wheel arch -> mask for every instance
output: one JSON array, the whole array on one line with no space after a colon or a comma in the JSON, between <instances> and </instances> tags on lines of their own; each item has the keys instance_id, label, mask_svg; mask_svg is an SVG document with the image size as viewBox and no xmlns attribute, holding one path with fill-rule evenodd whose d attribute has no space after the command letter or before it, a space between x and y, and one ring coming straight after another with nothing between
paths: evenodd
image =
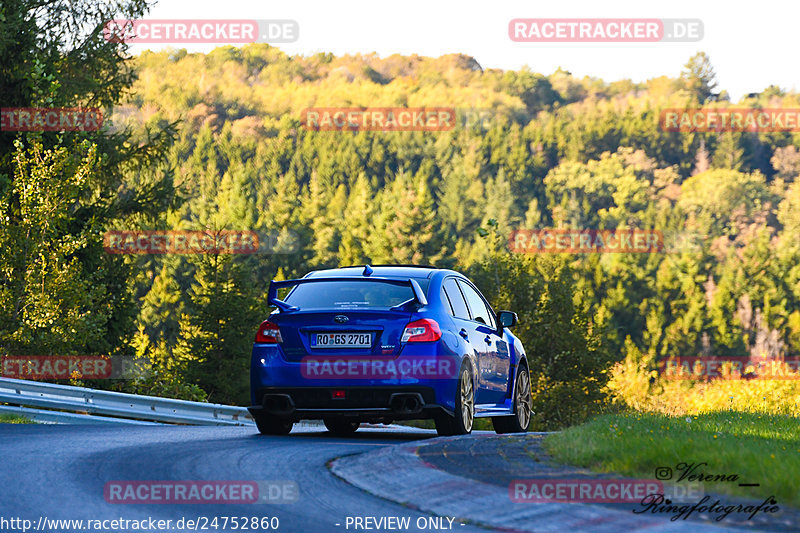
<instances>
[{"instance_id":1,"label":"wheel arch","mask_svg":"<svg viewBox=\"0 0 800 533\"><path fill-rule=\"evenodd\" d=\"M516 391L517 375L521 366L525 368L527 372L530 372L530 367L525 353L521 353L518 358L513 367L513 376L511 375L509 376L509 380L511 384L509 388L509 393L508 397L513 398Z\"/></svg>"}]
</instances>

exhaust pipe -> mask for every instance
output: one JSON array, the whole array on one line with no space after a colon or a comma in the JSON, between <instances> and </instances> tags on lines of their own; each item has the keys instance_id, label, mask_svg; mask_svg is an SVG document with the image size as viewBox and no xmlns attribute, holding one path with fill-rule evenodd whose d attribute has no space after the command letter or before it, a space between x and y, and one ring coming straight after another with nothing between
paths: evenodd
<instances>
[{"instance_id":1,"label":"exhaust pipe","mask_svg":"<svg viewBox=\"0 0 800 533\"><path fill-rule=\"evenodd\" d=\"M422 412L423 401L419 393L409 393L407 394L394 394L390 400L390 408L394 411L400 414L412 414Z\"/></svg>"},{"instance_id":2,"label":"exhaust pipe","mask_svg":"<svg viewBox=\"0 0 800 533\"><path fill-rule=\"evenodd\" d=\"M294 403L289 395L285 394L266 394L263 398L263 410L268 413L275 415L289 415L293 413L295 409Z\"/></svg>"}]
</instances>

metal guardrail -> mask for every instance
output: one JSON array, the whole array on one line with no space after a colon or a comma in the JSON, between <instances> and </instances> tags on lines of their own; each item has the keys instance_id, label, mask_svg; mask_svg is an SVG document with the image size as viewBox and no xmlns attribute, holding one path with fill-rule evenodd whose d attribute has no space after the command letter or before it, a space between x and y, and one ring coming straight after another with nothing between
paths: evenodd
<instances>
[{"instance_id":1,"label":"metal guardrail","mask_svg":"<svg viewBox=\"0 0 800 533\"><path fill-rule=\"evenodd\" d=\"M77 424L98 425L117 424L158 426L164 425L162 423L112 417L90 415L59 411L41 410L18 406L0 405L0 415L10 415L23 418L31 422L46 424Z\"/></svg>"},{"instance_id":2,"label":"metal guardrail","mask_svg":"<svg viewBox=\"0 0 800 533\"><path fill-rule=\"evenodd\" d=\"M251 416L245 408L224 405L121 393L8 378L0 378L0 403L14 404L4 408L1 412L12 413L27 416L23 411L27 407L35 407L50 410L51 421L66 421L82 415L60 416L75 413L83 413L103 416L90 416L98 422L111 422L105 417L116 417L130 422L141 421L197 425L236 426L249 426L254 424ZM37 412L32 414L42 417L42 410L29 410ZM86 414L81 421L87 423Z\"/></svg>"}]
</instances>

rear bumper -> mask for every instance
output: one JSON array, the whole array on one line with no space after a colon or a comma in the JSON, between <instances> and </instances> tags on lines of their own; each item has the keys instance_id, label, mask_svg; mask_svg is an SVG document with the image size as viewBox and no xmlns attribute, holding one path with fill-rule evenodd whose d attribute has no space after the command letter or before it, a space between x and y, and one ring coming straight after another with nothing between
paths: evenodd
<instances>
[{"instance_id":1,"label":"rear bumper","mask_svg":"<svg viewBox=\"0 0 800 533\"><path fill-rule=\"evenodd\" d=\"M314 368L299 361L287 361L276 345L254 344L251 362L250 382L251 388L251 412L310 419L340 414L374 416L396 419L432 418L435 412L453 412L460 366L462 359L438 343L422 344L415 346L405 346L401 355L372 358L381 362L393 363L397 368L418 369L418 373L385 375L361 372L365 367L356 364L352 373L345 363L351 359L362 360L362 356L336 356L343 364L334 366L331 372L310 372ZM421 408L409 414L391 400L394 394L405 395L416 394ZM343 399L332 397L332 390L346 391ZM432 372L421 371L428 367L417 365L421 362L431 362ZM289 396L290 402L279 395ZM272 397L265 405L265 397Z\"/></svg>"},{"instance_id":2,"label":"rear bumper","mask_svg":"<svg viewBox=\"0 0 800 533\"><path fill-rule=\"evenodd\" d=\"M431 387L397 386L371 387L262 387L255 392L256 403L248 409L255 416L271 416L296 421L303 419L319 419L329 417L342 417L363 420L381 421L432 418L443 413L453 414L436 402L435 392ZM343 397L334 397L334 391Z\"/></svg>"}]
</instances>

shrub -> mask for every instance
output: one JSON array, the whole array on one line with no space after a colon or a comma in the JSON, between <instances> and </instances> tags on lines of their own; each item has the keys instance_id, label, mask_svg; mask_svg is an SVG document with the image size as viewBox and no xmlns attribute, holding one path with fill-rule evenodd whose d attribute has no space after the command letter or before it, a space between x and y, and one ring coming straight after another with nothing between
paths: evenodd
<instances>
[{"instance_id":1,"label":"shrub","mask_svg":"<svg viewBox=\"0 0 800 533\"><path fill-rule=\"evenodd\" d=\"M608 406L605 386L608 378L606 371L613 361L601 344L600 332L605 325L594 321L573 302L581 300L574 288L572 273L564 259L557 256L523 256L500 251L491 254L469 270L471 278L477 284L496 310L505 309L519 313L519 323L513 330L526 349L531 375L534 413L532 427L537 430L550 430L581 422L591 415L605 410Z\"/></svg>"}]
</instances>

